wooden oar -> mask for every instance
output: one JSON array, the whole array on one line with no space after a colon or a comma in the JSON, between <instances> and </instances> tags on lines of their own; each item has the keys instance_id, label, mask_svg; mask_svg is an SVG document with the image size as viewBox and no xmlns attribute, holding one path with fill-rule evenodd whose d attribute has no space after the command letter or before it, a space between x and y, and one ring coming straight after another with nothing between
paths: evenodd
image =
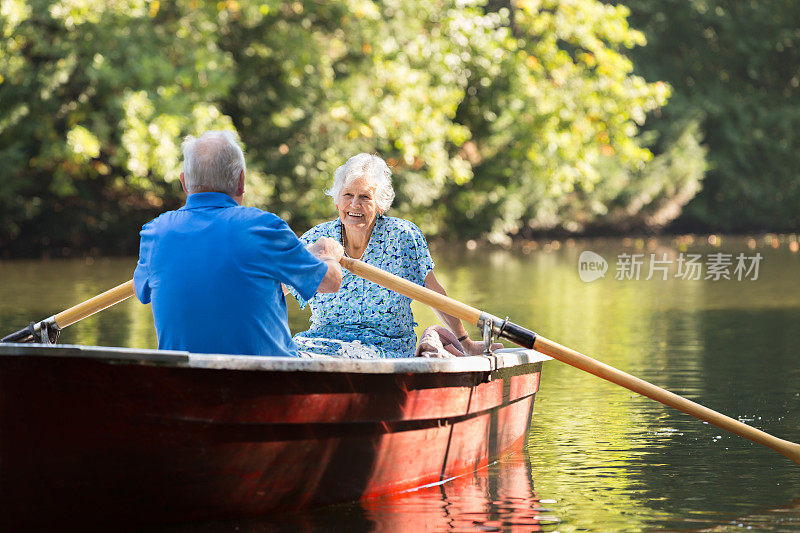
<instances>
[{"instance_id":1,"label":"wooden oar","mask_svg":"<svg viewBox=\"0 0 800 533\"><path fill-rule=\"evenodd\" d=\"M536 334L529 330L430 290L360 261L345 257L340 262L350 272L475 325L482 329L488 323L495 334L523 347L536 350L579 369L585 371L728 431L777 451L800 465L800 445L774 436L661 388Z\"/></svg>"},{"instance_id":2,"label":"wooden oar","mask_svg":"<svg viewBox=\"0 0 800 533\"><path fill-rule=\"evenodd\" d=\"M133 280L128 281L44 320L37 323L31 323L28 327L4 337L0 342L54 342L61 329L128 298L134 294L133 287Z\"/></svg>"}]
</instances>

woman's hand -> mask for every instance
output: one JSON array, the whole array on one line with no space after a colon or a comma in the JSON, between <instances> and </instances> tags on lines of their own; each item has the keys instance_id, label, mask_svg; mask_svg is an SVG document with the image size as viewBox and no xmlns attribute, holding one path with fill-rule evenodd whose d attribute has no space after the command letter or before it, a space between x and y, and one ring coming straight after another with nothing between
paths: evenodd
<instances>
[{"instance_id":1,"label":"woman's hand","mask_svg":"<svg viewBox=\"0 0 800 533\"><path fill-rule=\"evenodd\" d=\"M467 355L482 355L484 352L485 345L483 341L473 341L468 337L460 342L464 350ZM491 348L493 351L505 347L500 343L493 343Z\"/></svg>"}]
</instances>

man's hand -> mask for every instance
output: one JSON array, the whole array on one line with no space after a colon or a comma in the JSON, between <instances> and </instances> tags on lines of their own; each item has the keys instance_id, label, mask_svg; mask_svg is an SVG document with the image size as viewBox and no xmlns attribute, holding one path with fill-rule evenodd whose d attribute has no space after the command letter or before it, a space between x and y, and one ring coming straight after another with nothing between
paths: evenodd
<instances>
[{"instance_id":1,"label":"man's hand","mask_svg":"<svg viewBox=\"0 0 800 533\"><path fill-rule=\"evenodd\" d=\"M341 285L342 277L341 267L339 262L343 256L344 252L342 245L333 239L326 237L322 237L306 248L315 256L327 264L328 269L316 292L325 293L337 292Z\"/></svg>"},{"instance_id":2,"label":"man's hand","mask_svg":"<svg viewBox=\"0 0 800 533\"><path fill-rule=\"evenodd\" d=\"M340 243L328 237L322 237L315 242L307 247L310 252L317 257L323 260L329 258L338 263L344 255L344 249Z\"/></svg>"}]
</instances>

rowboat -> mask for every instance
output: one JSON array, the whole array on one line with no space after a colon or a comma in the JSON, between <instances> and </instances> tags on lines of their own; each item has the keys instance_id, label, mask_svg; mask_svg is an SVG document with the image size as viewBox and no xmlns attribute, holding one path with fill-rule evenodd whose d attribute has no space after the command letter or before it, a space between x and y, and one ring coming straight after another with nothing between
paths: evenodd
<instances>
[{"instance_id":1,"label":"rowboat","mask_svg":"<svg viewBox=\"0 0 800 533\"><path fill-rule=\"evenodd\" d=\"M0 521L9 524L67 520L164 523L247 517L378 496L428 486L462 475L522 446L529 428L543 361L550 358L531 349L504 349L492 355L446 359L317 360L274 357L236 356L86 346L0 343Z\"/></svg>"},{"instance_id":2,"label":"rowboat","mask_svg":"<svg viewBox=\"0 0 800 533\"><path fill-rule=\"evenodd\" d=\"M38 344L57 341L60 329L131 296L131 281L5 337L0 344L0 525L71 519L82 521L168 522L254 516L388 494L438 484L481 466L505 452L519 449L529 428L543 361L550 357L776 450L800 465L800 445L776 437L675 394L514 324L356 260L342 257L343 266L354 273L481 328L487 349L496 335L525 349L452 359L314 360Z\"/></svg>"}]
</instances>

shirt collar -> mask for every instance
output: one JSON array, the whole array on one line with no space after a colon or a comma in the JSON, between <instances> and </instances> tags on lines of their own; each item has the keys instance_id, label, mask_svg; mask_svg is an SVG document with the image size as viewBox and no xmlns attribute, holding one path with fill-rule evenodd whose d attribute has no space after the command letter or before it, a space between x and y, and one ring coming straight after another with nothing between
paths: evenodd
<instances>
[{"instance_id":1,"label":"shirt collar","mask_svg":"<svg viewBox=\"0 0 800 533\"><path fill-rule=\"evenodd\" d=\"M206 207L236 207L240 205L228 194L219 192L201 192L188 195L185 204L181 209L192 209Z\"/></svg>"},{"instance_id":2,"label":"shirt collar","mask_svg":"<svg viewBox=\"0 0 800 533\"><path fill-rule=\"evenodd\" d=\"M374 254L373 249L382 244L383 246L380 250L381 254L383 252L386 244L382 237L385 220L385 216L382 214L378 214L373 229L363 255L362 256L362 261L366 261L367 255L371 256ZM336 220L334 233L337 233L332 237L344 246L343 233L343 225L340 218Z\"/></svg>"}]
</instances>

